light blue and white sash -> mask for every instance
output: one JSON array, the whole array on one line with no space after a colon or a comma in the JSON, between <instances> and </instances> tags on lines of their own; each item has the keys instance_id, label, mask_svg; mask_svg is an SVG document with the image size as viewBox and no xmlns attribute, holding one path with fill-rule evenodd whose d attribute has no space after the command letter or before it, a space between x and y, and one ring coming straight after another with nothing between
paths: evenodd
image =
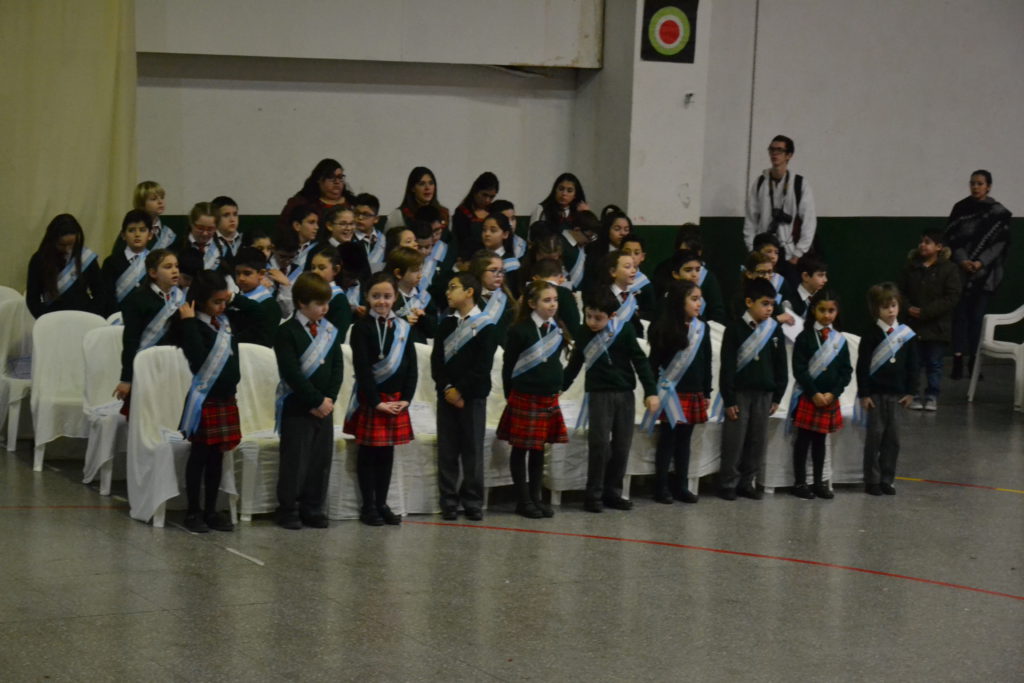
<instances>
[{"instance_id":1,"label":"light blue and white sash","mask_svg":"<svg viewBox=\"0 0 1024 683\"><path fill-rule=\"evenodd\" d=\"M304 376L309 379L323 363L326 357L336 346L338 331L326 318L319 320L318 334L314 337L309 333L308 327L302 326L312 340L300 358L300 369ZM282 410L285 399L293 393L292 389L283 380L278 383L275 405L275 432L280 432Z\"/></svg>"},{"instance_id":2,"label":"light blue and white sash","mask_svg":"<svg viewBox=\"0 0 1024 683\"><path fill-rule=\"evenodd\" d=\"M699 287L703 287L703 285L706 279L708 274L708 270L702 262L700 273L698 277L697 284Z\"/></svg>"},{"instance_id":3,"label":"light blue and white sash","mask_svg":"<svg viewBox=\"0 0 1024 683\"><path fill-rule=\"evenodd\" d=\"M163 307L145 328L140 338L139 351L152 347L164 336L173 316L185 301L185 293L177 287L173 287L169 292L169 298L165 299Z\"/></svg>"},{"instance_id":4,"label":"light blue and white sash","mask_svg":"<svg viewBox=\"0 0 1024 683\"><path fill-rule=\"evenodd\" d=\"M153 245L153 249L165 249L170 247L176 239L176 235L172 229L160 222L160 229Z\"/></svg>"},{"instance_id":5,"label":"light blue and white sash","mask_svg":"<svg viewBox=\"0 0 1024 683\"><path fill-rule=\"evenodd\" d=\"M741 371L747 365L758 357L760 352L771 338L779 324L773 318L768 318L757 326L750 336L748 336L740 346L738 350L737 367L737 372Z\"/></svg>"},{"instance_id":6,"label":"light blue and white sash","mask_svg":"<svg viewBox=\"0 0 1024 683\"><path fill-rule=\"evenodd\" d=\"M345 294L351 308L355 309L361 305L361 284L357 281L354 285L345 290Z\"/></svg>"},{"instance_id":7,"label":"light blue and white sash","mask_svg":"<svg viewBox=\"0 0 1024 683\"><path fill-rule=\"evenodd\" d=\"M586 255L583 247L577 247L577 258L568 274L569 282L573 290L579 289L583 280Z\"/></svg>"},{"instance_id":8,"label":"light blue and white sash","mask_svg":"<svg viewBox=\"0 0 1024 683\"><path fill-rule=\"evenodd\" d=\"M808 365L808 373L813 380L821 375L838 355L846 343L846 338L842 333L832 329L828 338L823 342L819 343L819 347L812 356ZM803 392L800 382L796 382L793 390L787 417L791 420L795 412L799 399ZM820 331L811 329L813 334L820 340Z\"/></svg>"},{"instance_id":9,"label":"light blue and white sash","mask_svg":"<svg viewBox=\"0 0 1024 683\"><path fill-rule=\"evenodd\" d=\"M496 318L485 310L471 317L457 325L455 329L444 342L443 348L445 363L450 362L451 358L471 339L476 336L477 332L489 325L495 324Z\"/></svg>"},{"instance_id":10,"label":"light blue and white sash","mask_svg":"<svg viewBox=\"0 0 1024 683\"><path fill-rule=\"evenodd\" d=\"M629 294L624 302L622 302L615 314L615 320L620 326L630 321L637 310L637 301L635 293L629 290Z\"/></svg>"},{"instance_id":11,"label":"light blue and white sash","mask_svg":"<svg viewBox=\"0 0 1024 683\"><path fill-rule=\"evenodd\" d=\"M507 303L508 299L503 290L498 289L493 291L480 315L488 319L487 324L497 324L506 311Z\"/></svg>"},{"instance_id":12,"label":"light blue and white sash","mask_svg":"<svg viewBox=\"0 0 1024 683\"><path fill-rule=\"evenodd\" d=\"M917 334L908 326L904 324L898 324L892 333L886 335L882 343L877 346L872 356L869 371L869 375L875 374L882 366L888 362L895 362L895 358L899 350Z\"/></svg>"},{"instance_id":13,"label":"light blue and white sash","mask_svg":"<svg viewBox=\"0 0 1024 683\"><path fill-rule=\"evenodd\" d=\"M679 382L689 369L697 355L703 342L708 326L698 319L693 319L689 325L687 347L677 352L667 367L663 368L658 381L658 394L660 408L657 412L647 411L641 423L641 428L652 433L658 417L664 412L671 428L680 423L687 423L676 388Z\"/></svg>"},{"instance_id":14,"label":"light blue and white sash","mask_svg":"<svg viewBox=\"0 0 1024 683\"><path fill-rule=\"evenodd\" d=\"M592 337L584 349L584 361L586 370L590 369L609 349L623 328L623 324L616 316L610 320L607 326ZM583 400L578 413L574 429L583 429L589 424L589 392L585 392ZM611 363L610 355L608 358L609 363Z\"/></svg>"},{"instance_id":15,"label":"light blue and white sash","mask_svg":"<svg viewBox=\"0 0 1024 683\"><path fill-rule=\"evenodd\" d=\"M775 302L777 304L781 304L782 300L781 286L782 286L784 279L781 274L773 272L770 281L776 291Z\"/></svg>"},{"instance_id":16,"label":"light blue and white sash","mask_svg":"<svg viewBox=\"0 0 1024 683\"><path fill-rule=\"evenodd\" d=\"M518 358L513 368L512 377L514 378L530 370L546 361L557 352L562 341L561 330L555 321L549 321L552 328L549 332L523 352Z\"/></svg>"},{"instance_id":17,"label":"light blue and white sash","mask_svg":"<svg viewBox=\"0 0 1024 683\"><path fill-rule=\"evenodd\" d=\"M272 292L265 286L261 284L259 286L242 295L247 298L258 303L262 302L272 297Z\"/></svg>"},{"instance_id":18,"label":"light blue and white sash","mask_svg":"<svg viewBox=\"0 0 1024 683\"><path fill-rule=\"evenodd\" d=\"M371 366L375 383L379 385L385 382L393 376L401 365L408 340L410 336L411 326L403 319L396 317L391 319L394 324L394 334L392 344L387 355ZM353 386L352 394L346 415L346 419L352 415L359 407L358 394L358 381ZM374 326L379 325L378 319L371 319Z\"/></svg>"},{"instance_id":19,"label":"light blue and white sash","mask_svg":"<svg viewBox=\"0 0 1024 683\"><path fill-rule=\"evenodd\" d=\"M512 238L513 242L513 254L517 259L521 259L526 253L528 246L527 241L523 238L517 235L513 234Z\"/></svg>"},{"instance_id":20,"label":"light blue and white sash","mask_svg":"<svg viewBox=\"0 0 1024 683\"><path fill-rule=\"evenodd\" d=\"M208 354L199 371L194 377L188 392L179 428L186 438L192 435L199 425L203 405L213 384L217 381L229 358L233 353L231 347L231 332L228 319L222 315L217 318L219 326L213 346Z\"/></svg>"},{"instance_id":21,"label":"light blue and white sash","mask_svg":"<svg viewBox=\"0 0 1024 683\"><path fill-rule=\"evenodd\" d=\"M97 258L96 254L84 246L81 252L81 269L76 269L75 259L71 257L58 276L56 284L58 297L64 294L77 280L80 274L85 272Z\"/></svg>"},{"instance_id":22,"label":"light blue and white sash","mask_svg":"<svg viewBox=\"0 0 1024 683\"><path fill-rule=\"evenodd\" d=\"M637 271L633 282L629 289L630 292L639 292L644 287L650 283L650 279L644 273Z\"/></svg>"},{"instance_id":23,"label":"light blue and white sash","mask_svg":"<svg viewBox=\"0 0 1024 683\"><path fill-rule=\"evenodd\" d=\"M209 243L206 244L203 256L204 266L204 270L215 270L218 266L222 256L221 251L215 240L211 239Z\"/></svg>"},{"instance_id":24,"label":"light blue and white sash","mask_svg":"<svg viewBox=\"0 0 1024 683\"><path fill-rule=\"evenodd\" d=\"M424 262L422 268L422 273L419 288L421 296L426 295L428 290L432 283L438 267L443 261L447 254L448 246L444 241L439 240L434 246Z\"/></svg>"},{"instance_id":25,"label":"light blue and white sash","mask_svg":"<svg viewBox=\"0 0 1024 683\"><path fill-rule=\"evenodd\" d=\"M367 251L367 256L372 272L376 273L384 268L386 256L385 251L385 239L382 233L374 229L374 234L376 238L374 245ZM364 241L365 245L369 241Z\"/></svg>"},{"instance_id":26,"label":"light blue and white sash","mask_svg":"<svg viewBox=\"0 0 1024 683\"><path fill-rule=\"evenodd\" d=\"M332 302L335 297L340 295L344 295L345 293L343 289L336 283L332 281L330 284Z\"/></svg>"},{"instance_id":27,"label":"light blue and white sash","mask_svg":"<svg viewBox=\"0 0 1024 683\"><path fill-rule=\"evenodd\" d=\"M310 253L313 251L317 243L315 241L311 241L298 251L292 263L292 271L287 275L290 281L293 285L297 279L306 269Z\"/></svg>"},{"instance_id":28,"label":"light blue and white sash","mask_svg":"<svg viewBox=\"0 0 1024 683\"><path fill-rule=\"evenodd\" d=\"M134 259L118 278L115 285L115 292L116 298L119 303L133 290L136 288L146 273L145 262L149 250L144 250L136 255Z\"/></svg>"},{"instance_id":29,"label":"light blue and white sash","mask_svg":"<svg viewBox=\"0 0 1024 683\"><path fill-rule=\"evenodd\" d=\"M514 256L503 258L503 268L506 273L513 272L520 269L521 265L519 259Z\"/></svg>"},{"instance_id":30,"label":"light blue and white sash","mask_svg":"<svg viewBox=\"0 0 1024 683\"><path fill-rule=\"evenodd\" d=\"M395 311L396 315L403 319L410 315L416 310L425 310L431 298L429 292L424 293L415 289L413 294L409 296L402 294L401 295L404 300L403 306Z\"/></svg>"}]
</instances>

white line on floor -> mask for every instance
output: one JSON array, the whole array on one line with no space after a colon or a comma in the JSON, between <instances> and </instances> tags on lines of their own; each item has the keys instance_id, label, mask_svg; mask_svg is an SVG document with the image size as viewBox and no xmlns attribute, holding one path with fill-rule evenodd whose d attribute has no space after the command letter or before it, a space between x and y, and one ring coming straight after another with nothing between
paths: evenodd
<instances>
[{"instance_id":1,"label":"white line on floor","mask_svg":"<svg viewBox=\"0 0 1024 683\"><path fill-rule=\"evenodd\" d=\"M264 562L256 558L241 552L235 549L226 546L222 546L225 550L262 567L266 565Z\"/></svg>"},{"instance_id":2,"label":"white line on floor","mask_svg":"<svg viewBox=\"0 0 1024 683\"><path fill-rule=\"evenodd\" d=\"M60 469L51 465L45 465L46 468L52 471L58 472L62 471Z\"/></svg>"},{"instance_id":3,"label":"white line on floor","mask_svg":"<svg viewBox=\"0 0 1024 683\"><path fill-rule=\"evenodd\" d=\"M112 495L111 498L123 502L128 502L127 498L116 495Z\"/></svg>"}]
</instances>

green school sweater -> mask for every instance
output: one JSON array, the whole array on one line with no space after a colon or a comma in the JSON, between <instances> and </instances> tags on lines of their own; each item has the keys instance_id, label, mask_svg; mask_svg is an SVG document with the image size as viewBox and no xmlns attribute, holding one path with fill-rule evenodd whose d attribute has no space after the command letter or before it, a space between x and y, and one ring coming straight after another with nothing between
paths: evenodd
<instances>
[{"instance_id":1,"label":"green school sweater","mask_svg":"<svg viewBox=\"0 0 1024 683\"><path fill-rule=\"evenodd\" d=\"M180 324L181 347L188 361L190 369L194 375L198 374L214 345L218 332L197 317L182 320ZM235 396L240 374L238 341L232 334L231 345L231 352L220 374L209 389L208 397L227 399Z\"/></svg>"},{"instance_id":2,"label":"green school sweater","mask_svg":"<svg viewBox=\"0 0 1024 683\"><path fill-rule=\"evenodd\" d=\"M281 322L281 312L280 307L275 297L271 296L260 303L247 298L244 294L238 293L233 298L226 311L228 317L231 323L233 336L238 343L252 343L272 348L276 331Z\"/></svg>"},{"instance_id":3,"label":"green school sweater","mask_svg":"<svg viewBox=\"0 0 1024 683\"><path fill-rule=\"evenodd\" d=\"M635 389L638 376L646 396L656 395L656 382L647 357L639 346L632 325L625 325L610 346L585 373L585 391L590 392L602 392L631 391ZM585 364L584 349L596 334L585 326L576 342L570 361L564 372L562 391L567 390ZM598 334L604 334L603 330Z\"/></svg>"},{"instance_id":4,"label":"green school sweater","mask_svg":"<svg viewBox=\"0 0 1024 683\"><path fill-rule=\"evenodd\" d=\"M449 360L445 361L444 346L446 341L457 329L458 317L453 315L444 319L440 324L431 355L431 369L440 402L446 387L451 386L457 389L462 397L468 399L482 399L489 395L492 387L491 380L491 373L497 342L497 333L496 326L492 324L479 329Z\"/></svg>"},{"instance_id":5,"label":"green school sweater","mask_svg":"<svg viewBox=\"0 0 1024 683\"><path fill-rule=\"evenodd\" d=\"M399 367L392 376L379 385L374 378L372 366L379 361L381 355L387 357L395 338L393 327L389 329L381 335L376 317L368 314L353 324L350 341L354 374L358 385L359 402L365 405L370 400L374 406L379 402L379 393L399 393L402 400L411 402L416 390L418 375L417 355L414 342L410 338L407 342ZM380 345L382 335L384 340L383 350Z\"/></svg>"},{"instance_id":6,"label":"green school sweater","mask_svg":"<svg viewBox=\"0 0 1024 683\"><path fill-rule=\"evenodd\" d=\"M779 326L754 360L747 364L741 371L737 371L738 351L743 342L754 332L744 320L740 318L729 323L726 327L722 344L720 364L720 389L723 402L726 407L736 405L736 390L742 390L771 392L774 404L780 402L788 384L788 364L785 346L785 341Z\"/></svg>"},{"instance_id":7,"label":"green school sweater","mask_svg":"<svg viewBox=\"0 0 1024 683\"><path fill-rule=\"evenodd\" d=\"M278 327L276 332L274 347L280 378L286 383L293 393L286 402L284 410L288 411L289 403L298 408L297 412L304 413L320 406L324 398L331 398L336 404L343 374L343 359L340 342L334 345L326 356L322 365L308 378L302 373L300 360L305 350L312 343L312 339L303 326L293 317Z\"/></svg>"},{"instance_id":8,"label":"green school sweater","mask_svg":"<svg viewBox=\"0 0 1024 683\"><path fill-rule=\"evenodd\" d=\"M121 381L132 382L134 359L139 350L142 334L153 318L160 312L164 305L164 299L153 291L148 277L143 283L126 297L122 303L122 318L124 326L123 339ZM172 324L161 338L157 341L155 345L176 345L176 331L173 321L177 314L176 312L172 318Z\"/></svg>"},{"instance_id":9,"label":"green school sweater","mask_svg":"<svg viewBox=\"0 0 1024 683\"><path fill-rule=\"evenodd\" d=\"M794 343L792 358L794 378L808 398L815 393L831 393L838 397L850 382L852 374L848 345L844 345L836 357L817 378L812 379L809 373L809 364L812 357L819 347L820 334L811 322L798 336ZM842 334L834 328L830 334Z\"/></svg>"},{"instance_id":10,"label":"green school sweater","mask_svg":"<svg viewBox=\"0 0 1024 683\"><path fill-rule=\"evenodd\" d=\"M899 348L895 356L895 362L886 362L874 374L870 374L871 359L878 346L885 343L886 333L875 324L862 336L859 348L856 372L858 387L858 397L862 398L876 394L903 396L916 394L918 386L919 365L918 361L917 338L913 338Z\"/></svg>"},{"instance_id":11,"label":"green school sweater","mask_svg":"<svg viewBox=\"0 0 1024 683\"><path fill-rule=\"evenodd\" d=\"M520 355L540 339L540 328L534 324L532 317L528 317L526 320L514 325L509 329L506 341L502 374L506 398L512 390L527 394L554 395L561 391L563 375L563 369L559 356L565 343L564 338L560 343L558 352L554 353L544 362L513 378L512 372ZM547 333L554 334L554 330Z\"/></svg>"},{"instance_id":12,"label":"green school sweater","mask_svg":"<svg viewBox=\"0 0 1024 683\"><path fill-rule=\"evenodd\" d=\"M703 393L705 397L710 397L712 390L712 353L710 328L705 333L696 356L687 370L680 379L676 386L676 391L682 393ZM660 377L660 372L671 363L679 349L665 347L661 345L656 322L650 329L650 338L651 350L650 363L656 377Z\"/></svg>"}]
</instances>

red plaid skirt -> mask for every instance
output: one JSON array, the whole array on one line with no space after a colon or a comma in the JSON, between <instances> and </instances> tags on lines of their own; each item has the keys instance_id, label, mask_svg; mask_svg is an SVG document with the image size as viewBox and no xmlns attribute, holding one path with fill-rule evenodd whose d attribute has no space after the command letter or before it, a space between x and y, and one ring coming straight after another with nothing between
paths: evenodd
<instances>
[{"instance_id":1,"label":"red plaid skirt","mask_svg":"<svg viewBox=\"0 0 1024 683\"><path fill-rule=\"evenodd\" d=\"M708 410L709 402L702 392L677 392L683 412L688 424L698 424L708 422ZM664 411L660 418L660 422L667 422L667 418Z\"/></svg>"},{"instance_id":2,"label":"red plaid skirt","mask_svg":"<svg viewBox=\"0 0 1024 683\"><path fill-rule=\"evenodd\" d=\"M239 444L241 437L239 414L235 397L228 399L208 397L202 406L199 424L195 432L190 438L191 443L218 447L223 453L232 450Z\"/></svg>"},{"instance_id":3,"label":"red plaid skirt","mask_svg":"<svg viewBox=\"0 0 1024 683\"><path fill-rule=\"evenodd\" d=\"M802 394L793 415L793 421L794 427L820 433L831 433L839 430L843 425L842 415L838 398L826 407L819 408L814 405L810 398Z\"/></svg>"},{"instance_id":4,"label":"red plaid skirt","mask_svg":"<svg viewBox=\"0 0 1024 683\"><path fill-rule=\"evenodd\" d=\"M385 447L409 443L414 437L408 408L396 416L379 411L373 406L360 404L353 414L344 422L344 431L354 436L357 444L375 447ZM379 393L379 402L393 402L401 400L401 392L394 393Z\"/></svg>"},{"instance_id":5,"label":"red plaid skirt","mask_svg":"<svg viewBox=\"0 0 1024 683\"><path fill-rule=\"evenodd\" d=\"M496 437L509 443L512 447L523 448L530 450L543 449L545 443L565 443L569 440L557 395L550 396L529 394L512 391L502 414L496 432Z\"/></svg>"}]
</instances>

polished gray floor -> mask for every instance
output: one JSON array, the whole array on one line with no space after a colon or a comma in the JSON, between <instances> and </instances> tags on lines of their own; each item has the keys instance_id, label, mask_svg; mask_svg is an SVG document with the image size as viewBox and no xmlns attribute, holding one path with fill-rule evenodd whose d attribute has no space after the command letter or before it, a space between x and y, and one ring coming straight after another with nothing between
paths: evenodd
<instances>
[{"instance_id":1,"label":"polished gray floor","mask_svg":"<svg viewBox=\"0 0 1024 683\"><path fill-rule=\"evenodd\" d=\"M899 475L1013 490L1003 491L900 480L896 497L872 498L853 488L840 488L834 501L802 501L781 492L762 501L726 502L705 494L697 506L661 506L639 496L633 512L584 513L572 499L551 521L516 518L501 495L483 523L443 525L437 517L412 517L400 528L367 528L355 522L334 524L326 531L287 532L261 519L230 534L191 535L173 526L158 530L129 519L122 503L80 483L79 443L59 444L68 459L47 459L57 470L32 473L28 443L0 462L0 680L211 680L684 680L1024 680L1024 417L1011 411L1008 373L991 373L972 407L959 398L967 383L949 384L939 414L910 414Z\"/></svg>"}]
</instances>

